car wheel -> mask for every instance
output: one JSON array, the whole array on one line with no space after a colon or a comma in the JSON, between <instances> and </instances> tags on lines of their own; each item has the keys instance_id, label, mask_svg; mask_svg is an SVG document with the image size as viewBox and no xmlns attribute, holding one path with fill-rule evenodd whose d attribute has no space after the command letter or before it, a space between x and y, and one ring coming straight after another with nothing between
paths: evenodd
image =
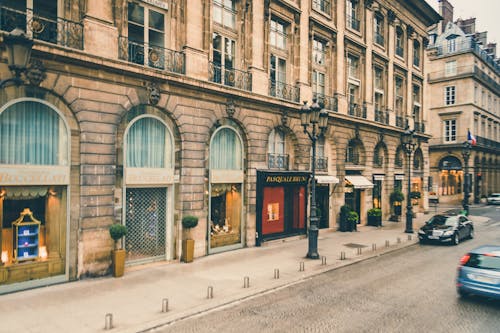
<instances>
[{"instance_id":1,"label":"car wheel","mask_svg":"<svg viewBox=\"0 0 500 333\"><path fill-rule=\"evenodd\" d=\"M455 233L452 240L453 245L458 245L459 243L459 238L458 233Z\"/></svg>"},{"instance_id":2,"label":"car wheel","mask_svg":"<svg viewBox=\"0 0 500 333\"><path fill-rule=\"evenodd\" d=\"M465 292L465 291L461 289L457 289L457 290L459 297L463 298L467 298L469 295L469 294Z\"/></svg>"},{"instance_id":3,"label":"car wheel","mask_svg":"<svg viewBox=\"0 0 500 333\"><path fill-rule=\"evenodd\" d=\"M474 234L474 229L475 228L471 227L469 229L469 238L472 239L473 239L475 235Z\"/></svg>"}]
</instances>

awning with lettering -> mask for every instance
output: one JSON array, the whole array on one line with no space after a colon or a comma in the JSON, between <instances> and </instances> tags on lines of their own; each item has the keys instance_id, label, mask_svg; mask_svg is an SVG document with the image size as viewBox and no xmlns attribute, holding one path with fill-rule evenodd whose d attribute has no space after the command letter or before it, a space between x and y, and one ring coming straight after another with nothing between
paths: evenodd
<instances>
[{"instance_id":1,"label":"awning with lettering","mask_svg":"<svg viewBox=\"0 0 500 333\"><path fill-rule=\"evenodd\" d=\"M335 184L339 183L339 179L337 177L330 175L316 175L315 177L318 184Z\"/></svg>"},{"instance_id":2,"label":"awning with lettering","mask_svg":"<svg viewBox=\"0 0 500 333\"><path fill-rule=\"evenodd\" d=\"M357 189L364 189L373 188L373 183L371 182L366 178L362 176L358 175L347 175L346 174L345 179L349 186L350 185Z\"/></svg>"}]
</instances>

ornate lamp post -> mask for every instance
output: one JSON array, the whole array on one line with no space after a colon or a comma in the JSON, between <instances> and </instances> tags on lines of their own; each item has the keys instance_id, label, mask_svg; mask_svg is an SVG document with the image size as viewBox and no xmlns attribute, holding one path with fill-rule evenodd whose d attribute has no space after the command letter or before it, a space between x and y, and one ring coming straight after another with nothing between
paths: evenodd
<instances>
[{"instance_id":1,"label":"ornate lamp post","mask_svg":"<svg viewBox=\"0 0 500 333\"><path fill-rule=\"evenodd\" d=\"M464 196L462 206L463 204L463 208L467 215L469 214L469 191L470 185L468 165L469 159L471 152L472 144L468 141L464 141L466 142L463 142L462 150L462 154L464 161L465 165L464 180Z\"/></svg>"},{"instance_id":2,"label":"ornate lamp post","mask_svg":"<svg viewBox=\"0 0 500 333\"><path fill-rule=\"evenodd\" d=\"M316 163L316 142L325 132L328 126L328 113L326 110L322 109L315 99L313 99L313 104L309 107L305 101L300 111L301 123L304 129L304 133L306 133L312 142L312 165L311 194L310 217L310 221L308 241L308 252L306 257L312 259L319 259L319 256L317 248L318 238L318 218L316 214L316 181L315 177ZM311 125L311 131L307 130L309 125Z\"/></svg>"},{"instance_id":3,"label":"ornate lamp post","mask_svg":"<svg viewBox=\"0 0 500 333\"><path fill-rule=\"evenodd\" d=\"M33 44L33 40L26 36L23 30L19 28L16 28L8 34L4 36L4 43L7 49L9 69L14 73L14 77L0 81L0 89L8 83L13 83L17 85L22 84L21 74L27 70Z\"/></svg>"},{"instance_id":4,"label":"ornate lamp post","mask_svg":"<svg viewBox=\"0 0 500 333\"><path fill-rule=\"evenodd\" d=\"M413 224L412 222L413 216L411 198L410 199L411 193L411 156L414 151L416 147L416 144L414 140L414 130L409 130L409 128L402 134L401 139L405 152L407 156L407 169L408 173L407 177L408 181L407 192L407 201L406 222L406 226L405 233L413 233Z\"/></svg>"}]
</instances>

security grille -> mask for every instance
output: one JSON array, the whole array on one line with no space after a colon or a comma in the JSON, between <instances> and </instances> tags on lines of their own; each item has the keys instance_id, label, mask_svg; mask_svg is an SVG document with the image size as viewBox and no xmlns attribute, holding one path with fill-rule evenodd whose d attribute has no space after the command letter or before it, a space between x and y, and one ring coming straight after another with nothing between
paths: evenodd
<instances>
[{"instance_id":1,"label":"security grille","mask_svg":"<svg viewBox=\"0 0 500 333\"><path fill-rule=\"evenodd\" d=\"M125 223L128 229L127 235L125 239L125 248L127 252L126 261L128 263L154 261L156 259L164 259L166 251L166 188L126 188L126 219Z\"/></svg>"}]
</instances>

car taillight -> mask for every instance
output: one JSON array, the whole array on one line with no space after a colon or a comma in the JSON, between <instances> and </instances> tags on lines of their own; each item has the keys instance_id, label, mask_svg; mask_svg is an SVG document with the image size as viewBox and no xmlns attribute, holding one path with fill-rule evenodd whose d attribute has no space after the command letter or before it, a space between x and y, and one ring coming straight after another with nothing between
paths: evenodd
<instances>
[{"instance_id":1,"label":"car taillight","mask_svg":"<svg viewBox=\"0 0 500 333\"><path fill-rule=\"evenodd\" d=\"M460 260L460 265L464 265L469 261L470 257L470 255L468 254L464 255Z\"/></svg>"}]
</instances>

